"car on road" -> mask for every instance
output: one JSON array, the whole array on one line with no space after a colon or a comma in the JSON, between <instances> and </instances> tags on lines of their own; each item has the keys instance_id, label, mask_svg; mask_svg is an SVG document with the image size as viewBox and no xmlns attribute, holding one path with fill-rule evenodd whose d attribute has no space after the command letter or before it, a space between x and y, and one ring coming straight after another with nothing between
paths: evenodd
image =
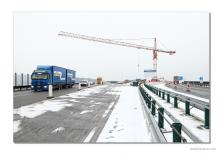
<instances>
[{"instance_id":1,"label":"car on road","mask_svg":"<svg viewBox=\"0 0 223 156\"><path fill-rule=\"evenodd\" d=\"M138 86L139 84L139 82L137 81L132 81L131 85L134 86Z\"/></svg>"},{"instance_id":2,"label":"car on road","mask_svg":"<svg viewBox=\"0 0 223 156\"><path fill-rule=\"evenodd\" d=\"M81 80L80 82L80 86L85 86L85 87L89 86L89 81L87 80Z\"/></svg>"}]
</instances>

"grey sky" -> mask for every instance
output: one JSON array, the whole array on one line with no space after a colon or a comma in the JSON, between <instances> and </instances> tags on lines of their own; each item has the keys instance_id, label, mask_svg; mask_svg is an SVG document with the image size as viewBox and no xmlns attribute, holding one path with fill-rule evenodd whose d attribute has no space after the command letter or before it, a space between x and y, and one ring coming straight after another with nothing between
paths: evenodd
<instances>
[{"instance_id":1,"label":"grey sky","mask_svg":"<svg viewBox=\"0 0 223 156\"><path fill-rule=\"evenodd\" d=\"M20 73L30 73L35 69L37 65L55 65L76 70L78 77L88 77L95 78L100 75L106 80L113 80L134 79L138 77L143 77L143 69L152 69L152 51L140 50L132 48L105 44L56 36L60 30L87 35L114 39L119 38L145 38L156 37L158 40L158 48L166 50L176 50L176 54L171 56L167 54L158 53L158 76L172 80L173 75L180 75L184 76L186 80L198 80L199 76L204 76L204 80L209 80L209 14L206 12L14 12L14 71ZM131 40L125 42L132 42L149 46L153 46L152 40ZM140 63L140 72L138 73L137 63ZM161 41L166 47L162 46L159 41Z\"/></svg>"}]
</instances>

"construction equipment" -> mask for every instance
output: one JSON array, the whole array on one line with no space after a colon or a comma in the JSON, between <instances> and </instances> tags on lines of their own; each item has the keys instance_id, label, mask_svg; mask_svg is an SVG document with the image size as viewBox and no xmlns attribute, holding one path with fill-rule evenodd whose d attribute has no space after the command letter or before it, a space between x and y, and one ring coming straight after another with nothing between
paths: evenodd
<instances>
[{"instance_id":1,"label":"construction equipment","mask_svg":"<svg viewBox=\"0 0 223 156\"><path fill-rule=\"evenodd\" d=\"M109 39L102 38L90 36L77 34L75 33L73 33L61 31L57 34L60 36L63 36L68 37L80 39L92 41L104 43L118 45L122 46L135 48L140 49L148 50L152 50L153 54L153 68L156 72L157 73L157 58L158 60L157 52L166 53L170 54L171 55L177 52L173 51L168 51L160 49L157 48L157 45L156 38L152 38L154 39L154 47L149 47L142 45L130 43ZM157 74L156 76L157 79Z\"/></svg>"},{"instance_id":2,"label":"construction equipment","mask_svg":"<svg viewBox=\"0 0 223 156\"><path fill-rule=\"evenodd\" d=\"M101 84L99 85L103 84L102 77L97 77L96 82L96 84Z\"/></svg>"}]
</instances>

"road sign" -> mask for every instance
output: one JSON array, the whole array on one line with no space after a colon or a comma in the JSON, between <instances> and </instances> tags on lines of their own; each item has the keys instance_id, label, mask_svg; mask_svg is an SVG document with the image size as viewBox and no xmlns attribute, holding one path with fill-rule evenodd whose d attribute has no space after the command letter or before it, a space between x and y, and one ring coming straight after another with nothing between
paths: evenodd
<instances>
[{"instance_id":1,"label":"road sign","mask_svg":"<svg viewBox=\"0 0 223 156\"><path fill-rule=\"evenodd\" d=\"M203 83L203 77L199 77L200 83Z\"/></svg>"},{"instance_id":2,"label":"road sign","mask_svg":"<svg viewBox=\"0 0 223 156\"><path fill-rule=\"evenodd\" d=\"M178 80L183 80L183 76L178 76Z\"/></svg>"}]
</instances>

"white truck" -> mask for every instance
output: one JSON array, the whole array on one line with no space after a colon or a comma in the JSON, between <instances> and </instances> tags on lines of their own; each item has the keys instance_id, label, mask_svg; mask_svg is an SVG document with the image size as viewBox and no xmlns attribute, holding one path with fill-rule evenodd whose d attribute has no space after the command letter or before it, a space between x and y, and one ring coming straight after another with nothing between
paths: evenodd
<instances>
[{"instance_id":1,"label":"white truck","mask_svg":"<svg viewBox=\"0 0 223 156\"><path fill-rule=\"evenodd\" d=\"M80 82L80 86L82 86L89 87L90 85L89 81L87 80L81 80Z\"/></svg>"}]
</instances>

